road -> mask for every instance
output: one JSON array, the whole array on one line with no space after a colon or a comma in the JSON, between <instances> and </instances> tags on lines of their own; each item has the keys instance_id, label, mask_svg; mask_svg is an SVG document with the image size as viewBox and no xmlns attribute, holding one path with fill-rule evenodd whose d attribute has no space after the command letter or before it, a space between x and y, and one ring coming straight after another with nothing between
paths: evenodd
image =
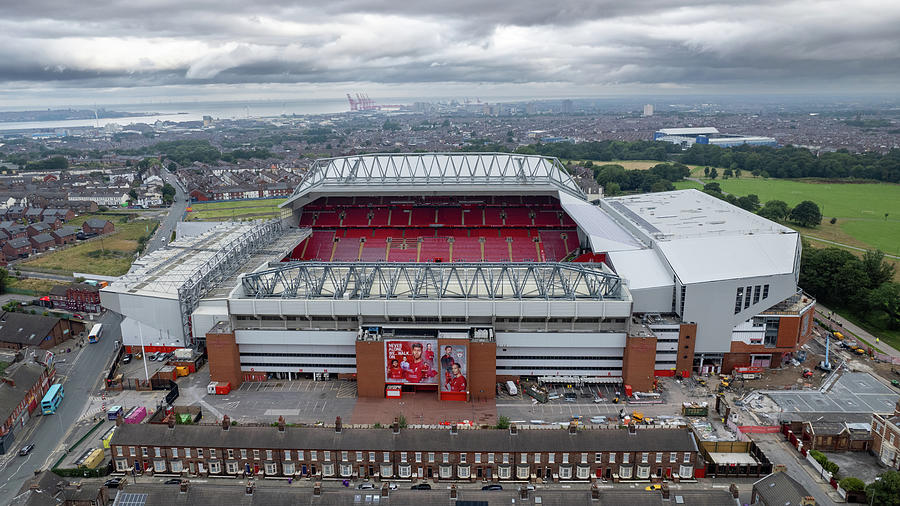
<instances>
[{"instance_id":1,"label":"road","mask_svg":"<svg viewBox=\"0 0 900 506\"><path fill-rule=\"evenodd\" d=\"M847 330L866 341L870 344L880 349L885 353L893 357L900 357L900 351L894 348L882 341L877 337L846 319L840 315L830 310L826 307L817 302L816 305L816 311L822 320L827 322L829 320L839 324L842 328Z\"/></svg>"},{"instance_id":2,"label":"road","mask_svg":"<svg viewBox=\"0 0 900 506\"><path fill-rule=\"evenodd\" d=\"M9 504L26 478L33 475L33 471L38 468L49 468L62 454L61 446L82 416L91 394L99 392L103 373L114 352L114 342L121 339L119 324L121 317L114 312L108 312L98 320L105 325L104 335L99 343L87 345L83 348L73 348L80 351L57 355L57 360L66 360L57 364L57 381L63 381L65 396L56 414L36 417L27 424L23 432L17 433L13 449L7 454L0 457L0 504ZM26 457L18 457L18 448L27 442L35 442L35 449Z\"/></svg>"},{"instance_id":3,"label":"road","mask_svg":"<svg viewBox=\"0 0 900 506\"><path fill-rule=\"evenodd\" d=\"M160 173L165 181L175 187L176 192L175 199L166 216L151 239L147 242L146 253L155 251L165 246L169 241L177 223L181 220L189 203L187 196L174 174L172 174L165 169Z\"/></svg>"},{"instance_id":4,"label":"road","mask_svg":"<svg viewBox=\"0 0 900 506\"><path fill-rule=\"evenodd\" d=\"M816 505L826 506L837 504L829 492L836 493L821 477L817 479L813 477L814 470L810 464L799 460L803 456L784 441L783 436L779 434L752 434L753 439L763 452L773 464L782 464L786 466L788 475L798 481L816 500Z\"/></svg>"}]
</instances>

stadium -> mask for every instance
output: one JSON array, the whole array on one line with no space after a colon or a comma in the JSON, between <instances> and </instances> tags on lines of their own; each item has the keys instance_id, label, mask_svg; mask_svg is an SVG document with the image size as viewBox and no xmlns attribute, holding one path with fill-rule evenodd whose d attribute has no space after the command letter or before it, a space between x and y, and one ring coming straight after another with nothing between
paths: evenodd
<instances>
[{"instance_id":1,"label":"stadium","mask_svg":"<svg viewBox=\"0 0 900 506\"><path fill-rule=\"evenodd\" d=\"M399 389L434 391L443 400L493 399L498 381L528 377L547 383L623 383L640 392L652 389L656 377L727 371L737 366L778 367L810 337L814 300L797 289L801 243L794 231L695 190L689 190L608 198L592 203L556 158L498 153L425 153L421 154L378 154L319 159L282 207L281 219L255 223L181 224L177 239L167 249L142 257L127 275L100 292L104 306L125 315L122 325L124 345L158 352L191 345L208 353L211 380L237 384L249 380L340 377L357 380L360 397L384 397Z\"/></svg>"}]
</instances>

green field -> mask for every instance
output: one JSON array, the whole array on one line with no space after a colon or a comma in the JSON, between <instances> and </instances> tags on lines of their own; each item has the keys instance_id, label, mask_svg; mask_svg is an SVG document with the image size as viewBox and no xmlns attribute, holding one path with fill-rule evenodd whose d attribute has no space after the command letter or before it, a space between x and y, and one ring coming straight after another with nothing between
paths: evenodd
<instances>
[{"instance_id":1,"label":"green field","mask_svg":"<svg viewBox=\"0 0 900 506\"><path fill-rule=\"evenodd\" d=\"M80 216L71 223L80 222L92 217L108 219L114 223L116 231L109 235L40 256L22 263L23 270L33 269L38 271L70 275L73 271L112 276L118 276L124 274L129 270L142 237L147 237L154 231L158 223L154 220L133 219L129 216L112 216L99 214Z\"/></svg>"},{"instance_id":2,"label":"green field","mask_svg":"<svg viewBox=\"0 0 900 506\"><path fill-rule=\"evenodd\" d=\"M824 183L810 181L752 178L716 180L725 192L741 196L756 193L762 202L775 199L784 201L793 206L804 200L810 200L818 203L823 214L823 224L815 229L803 229L803 234L863 248L876 248L893 255L900 255L900 185L881 183L851 184ZM675 184L677 188L701 188L701 184L691 181L683 181ZM833 217L837 218L837 225L830 225L829 220Z\"/></svg>"},{"instance_id":3,"label":"green field","mask_svg":"<svg viewBox=\"0 0 900 506\"><path fill-rule=\"evenodd\" d=\"M188 213L187 221L212 221L272 218L280 214L279 205L287 199L266 199L264 200L244 200L228 202L198 203L191 205L191 209Z\"/></svg>"}]
</instances>

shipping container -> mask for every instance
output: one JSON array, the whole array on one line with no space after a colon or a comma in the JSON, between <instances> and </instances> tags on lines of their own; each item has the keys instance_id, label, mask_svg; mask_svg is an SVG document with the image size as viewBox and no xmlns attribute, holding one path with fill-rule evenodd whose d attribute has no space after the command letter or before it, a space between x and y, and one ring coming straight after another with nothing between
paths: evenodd
<instances>
[{"instance_id":1,"label":"shipping container","mask_svg":"<svg viewBox=\"0 0 900 506\"><path fill-rule=\"evenodd\" d=\"M101 448L97 448L88 450L76 460L76 466L80 468L86 468L93 469L99 466L103 461L105 454L104 450Z\"/></svg>"},{"instance_id":2,"label":"shipping container","mask_svg":"<svg viewBox=\"0 0 900 506\"><path fill-rule=\"evenodd\" d=\"M144 406L140 406L132 409L129 414L125 418L125 423L132 424L136 424L140 423L145 419L147 415L147 411Z\"/></svg>"},{"instance_id":3,"label":"shipping container","mask_svg":"<svg viewBox=\"0 0 900 506\"><path fill-rule=\"evenodd\" d=\"M682 406L682 414L685 416L692 416L703 417L708 415L708 403L706 402L697 403L693 402L684 402Z\"/></svg>"},{"instance_id":4,"label":"shipping container","mask_svg":"<svg viewBox=\"0 0 900 506\"><path fill-rule=\"evenodd\" d=\"M226 395L231 391L231 386L229 382L221 383L221 382L216 385L215 390L216 395Z\"/></svg>"}]
</instances>

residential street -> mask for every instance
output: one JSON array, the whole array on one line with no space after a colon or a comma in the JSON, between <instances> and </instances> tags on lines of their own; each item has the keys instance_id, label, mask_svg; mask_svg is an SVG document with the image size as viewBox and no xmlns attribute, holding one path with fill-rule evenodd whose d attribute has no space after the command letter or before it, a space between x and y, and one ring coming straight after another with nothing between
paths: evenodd
<instances>
[{"instance_id":1,"label":"residential street","mask_svg":"<svg viewBox=\"0 0 900 506\"><path fill-rule=\"evenodd\" d=\"M77 423L83 427L90 424L81 420L91 392L97 392L101 385L102 376L113 355L115 341L121 341L119 323L121 319L118 314L107 312L98 321L105 326L104 335L99 343L87 345L83 348L78 348L70 341L73 351L56 355L57 367L57 381L64 384L64 398L56 414L36 417L27 424L24 430L17 433L14 446L10 453L0 456L0 504L9 504L26 478L33 474L34 469L51 467L64 451L61 446ZM36 443L35 449L26 457L17 456L18 448L28 442Z\"/></svg>"},{"instance_id":2,"label":"residential street","mask_svg":"<svg viewBox=\"0 0 900 506\"><path fill-rule=\"evenodd\" d=\"M177 223L181 220L189 203L186 195L176 177L165 169L159 172L166 182L174 186L176 191L175 200L169 210L168 214L162 222L153 236L148 242L145 252L149 253L161 248L170 241L172 232L175 228Z\"/></svg>"},{"instance_id":3,"label":"residential street","mask_svg":"<svg viewBox=\"0 0 900 506\"><path fill-rule=\"evenodd\" d=\"M835 491L821 477L817 479L812 476L812 466L800 460L801 454L786 443L782 434L753 434L752 438L773 464L785 464L789 475L800 483L814 497L818 506L826 506L837 504L828 491L833 492L835 497L839 497Z\"/></svg>"}]
</instances>

